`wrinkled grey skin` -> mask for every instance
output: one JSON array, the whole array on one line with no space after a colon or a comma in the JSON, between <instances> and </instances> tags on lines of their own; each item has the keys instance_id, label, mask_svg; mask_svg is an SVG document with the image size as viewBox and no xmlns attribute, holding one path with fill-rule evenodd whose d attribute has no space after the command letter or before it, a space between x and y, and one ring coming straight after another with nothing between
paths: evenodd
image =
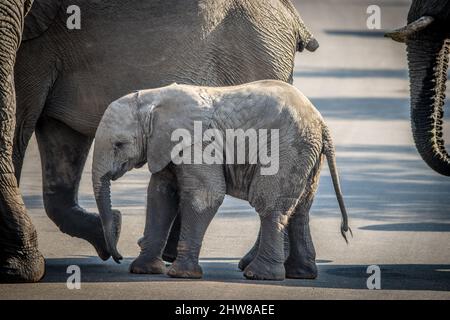
<instances>
[{"instance_id":1,"label":"wrinkled grey skin","mask_svg":"<svg viewBox=\"0 0 450 320\"><path fill-rule=\"evenodd\" d=\"M33 1L15 0L1 0L0 5L0 282L33 282L38 281L44 276L44 260L42 255L38 250L37 236L36 231L26 211L15 176L12 160L13 148L13 137L15 122L16 103L13 76L16 53L19 47L22 35L24 17L30 8Z\"/></svg>"},{"instance_id":2,"label":"wrinkled grey skin","mask_svg":"<svg viewBox=\"0 0 450 320\"><path fill-rule=\"evenodd\" d=\"M129 268L133 273L161 273L165 271L161 255L176 213L155 207L153 203L165 204L157 201L161 181L177 190L181 219L181 232L178 244L178 254L168 273L171 277L198 278L202 277L202 270L198 263L199 253L205 232L226 194L249 201L261 217L261 234L258 247L252 259L244 268L244 276L250 279L271 280L281 280L285 278L315 278L317 274L314 249L309 228L309 211L318 183L323 154L327 158L343 218L341 230L344 237L349 228L335 163L334 148L327 128L320 114L309 101L294 87L281 81L265 80L232 87L201 87L176 84L158 89L143 90L123 97L111 104L107 109L96 132L92 173L93 186L109 251L117 262L122 258L116 247L115 222L111 208L110 181L118 179L128 171L147 163L152 175L148 191L146 234L141 242L142 252ZM173 164L171 153L180 140L172 141L172 133L177 129L186 129L194 140L184 144L183 152L189 152L190 145L202 144L202 139L194 137L194 121L201 121L203 128L217 129L225 137L225 129L279 129L279 170L274 175L261 174L261 163L249 164L248 157L245 164ZM289 241L289 253L286 261L284 249L284 240L287 233ZM210 144L203 142L203 148Z\"/></svg>"},{"instance_id":3,"label":"wrinkled grey skin","mask_svg":"<svg viewBox=\"0 0 450 320\"><path fill-rule=\"evenodd\" d=\"M286 0L231 1L225 0L188 0L142 1L102 0L98 1L78 0L35 0L32 9L26 17L21 45L17 55L15 74L17 105L15 134L12 140L15 107L12 74L16 52L20 42L24 13L32 2L8 0L0 3L0 15L2 31L0 35L0 90L2 94L0 104L0 149L0 198L2 221L0 232L0 273L20 274L17 279L36 281L43 275L43 259L37 250L36 233L26 214L14 174L19 181L24 156L29 139L35 131L39 146L43 172L43 197L47 214L63 232L89 241L103 260L111 256L106 247L99 215L83 210L78 203L78 186L87 155L98 124L106 106L115 99L137 88L159 87L173 82L209 85L229 85L267 78L291 81L295 52L305 49L314 51L318 45L301 20L290 2ZM81 30L67 30L66 23L68 16L66 10L69 5L78 5L81 10ZM161 185L159 189L164 203L175 197L169 186ZM167 247L175 248L178 235L175 231ZM173 212L177 208L166 207ZM176 253L168 255L173 259Z\"/></svg>"},{"instance_id":4,"label":"wrinkled grey skin","mask_svg":"<svg viewBox=\"0 0 450 320\"><path fill-rule=\"evenodd\" d=\"M397 41L406 43L407 47L411 95L411 121L414 140L419 153L426 163L435 171L446 176L450 176L450 158L445 148L445 143L442 137L443 114L445 98L448 64L450 49L450 0L413 0L408 16L408 26L386 34Z\"/></svg>"}]
</instances>

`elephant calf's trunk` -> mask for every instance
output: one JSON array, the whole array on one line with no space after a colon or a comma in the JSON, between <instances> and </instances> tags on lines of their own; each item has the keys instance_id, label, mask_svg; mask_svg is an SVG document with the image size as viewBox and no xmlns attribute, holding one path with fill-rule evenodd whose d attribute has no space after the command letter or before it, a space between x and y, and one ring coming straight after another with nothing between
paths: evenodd
<instances>
[{"instance_id":1,"label":"elephant calf's trunk","mask_svg":"<svg viewBox=\"0 0 450 320\"><path fill-rule=\"evenodd\" d=\"M116 262L119 263L122 258L121 254L117 251L118 234L117 230L120 230L120 215L114 215L111 206L111 196L110 189L111 183L110 175L106 174L99 177L95 173L93 176L93 183L95 196L101 219L106 243L108 251Z\"/></svg>"}]
</instances>

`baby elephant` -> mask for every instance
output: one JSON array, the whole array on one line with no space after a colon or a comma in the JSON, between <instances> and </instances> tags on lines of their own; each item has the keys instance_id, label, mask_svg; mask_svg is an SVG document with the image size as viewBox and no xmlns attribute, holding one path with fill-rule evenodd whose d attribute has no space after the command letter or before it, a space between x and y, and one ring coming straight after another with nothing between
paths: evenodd
<instances>
[{"instance_id":1,"label":"baby elephant","mask_svg":"<svg viewBox=\"0 0 450 320\"><path fill-rule=\"evenodd\" d=\"M198 259L205 232L226 194L249 201L258 213L261 221L261 230L256 246L240 263L246 278L264 280L281 280L285 278L315 278L317 274L314 249L309 228L309 211L318 183L323 154L327 159L343 219L340 231L345 238L349 229L335 161L334 148L327 128L321 116L308 99L293 86L279 81L265 80L232 87L203 87L173 84L166 87L135 92L114 101L107 109L96 132L93 166L93 185L108 249L116 262L122 258L117 249L117 213L111 209L110 180L116 180L128 171L147 163L152 175L148 191L147 219L141 254L131 265L131 273L163 273L166 269L161 257L171 226L177 214L181 214L181 227L177 257L167 273L172 277L199 278L203 275ZM171 204L157 199L159 186L172 185L179 210L168 210ZM285 260L285 245L289 252Z\"/></svg>"}]
</instances>

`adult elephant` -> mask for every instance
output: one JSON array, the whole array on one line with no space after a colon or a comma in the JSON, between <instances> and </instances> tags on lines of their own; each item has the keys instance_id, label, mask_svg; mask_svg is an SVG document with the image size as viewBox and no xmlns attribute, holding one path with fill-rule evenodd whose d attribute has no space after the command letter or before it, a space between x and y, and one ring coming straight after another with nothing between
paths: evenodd
<instances>
[{"instance_id":1,"label":"adult elephant","mask_svg":"<svg viewBox=\"0 0 450 320\"><path fill-rule=\"evenodd\" d=\"M15 70L17 106L13 156L16 177L19 181L24 154L32 132L36 133L42 162L44 203L47 214L63 232L89 241L103 260L110 256L105 243L99 215L88 212L79 206L77 196L80 178L97 126L106 107L111 101L135 89L163 86L172 82L216 86L236 84L268 78L291 82L295 52L307 49L313 52L319 45L303 23L290 1L286 0L231 1L223 0L192 0L140 1L126 2L119 0L100 1L76 0L64 1L36 0L26 19L22 44L18 52ZM175 203L174 199L177 195L170 185L161 184L157 195L160 199L151 210L177 210L173 208L160 207L159 203ZM72 5L79 6L81 15L81 29L68 29L67 24L67 8ZM0 238L2 249L14 257L20 254L14 241L3 241L8 234L2 231ZM17 192L16 200L1 212L9 222L19 218L13 206L19 207L21 200ZM22 223L31 226L29 219L10 225L10 234L24 237L20 232ZM1 191L4 200L10 196L10 185L5 185ZM11 128L3 128L0 136L8 136ZM25 264L16 263L16 273L25 268ZM17 27L9 32L21 35ZM176 241L177 233L173 231L172 242ZM5 164L10 164L10 159L4 159Z\"/></svg>"},{"instance_id":2,"label":"adult elephant","mask_svg":"<svg viewBox=\"0 0 450 320\"><path fill-rule=\"evenodd\" d=\"M409 11L407 26L389 33L386 35L397 41L406 43L407 47L410 78L411 100L411 119L413 135L416 146L422 158L434 171L450 177L450 158L445 148L444 141L442 137L443 111L444 106L448 64L450 48L450 0L414 0Z\"/></svg>"}]
</instances>

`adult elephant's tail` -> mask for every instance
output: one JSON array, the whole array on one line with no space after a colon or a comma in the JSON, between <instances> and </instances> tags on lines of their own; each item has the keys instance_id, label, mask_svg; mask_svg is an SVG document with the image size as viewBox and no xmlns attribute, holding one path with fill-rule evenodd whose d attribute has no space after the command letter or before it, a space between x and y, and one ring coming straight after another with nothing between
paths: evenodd
<instances>
[{"instance_id":1,"label":"adult elephant's tail","mask_svg":"<svg viewBox=\"0 0 450 320\"><path fill-rule=\"evenodd\" d=\"M298 16L299 26L298 25L298 30L299 36L297 46L297 51L301 52L305 49L311 52L312 52L316 51L319 47L319 42L317 41L309 30L304 23L300 16Z\"/></svg>"},{"instance_id":2,"label":"adult elephant's tail","mask_svg":"<svg viewBox=\"0 0 450 320\"><path fill-rule=\"evenodd\" d=\"M296 27L298 35L297 46L296 50L301 52L305 49L311 52L313 52L319 48L319 43L313 36L305 24L297 11L291 1L283 1L283 3L289 11L290 11L297 21L297 25Z\"/></svg>"},{"instance_id":3,"label":"adult elephant's tail","mask_svg":"<svg viewBox=\"0 0 450 320\"><path fill-rule=\"evenodd\" d=\"M351 228L348 225L348 217L344 202L340 184L338 172L336 164L335 153L334 147L328 128L324 125L322 134L323 138L323 152L326 156L330 172L332 179L335 192L339 205L341 212L342 218L341 229L341 233L347 243L348 243L347 234L345 233L350 232L351 236L353 236Z\"/></svg>"}]
</instances>

